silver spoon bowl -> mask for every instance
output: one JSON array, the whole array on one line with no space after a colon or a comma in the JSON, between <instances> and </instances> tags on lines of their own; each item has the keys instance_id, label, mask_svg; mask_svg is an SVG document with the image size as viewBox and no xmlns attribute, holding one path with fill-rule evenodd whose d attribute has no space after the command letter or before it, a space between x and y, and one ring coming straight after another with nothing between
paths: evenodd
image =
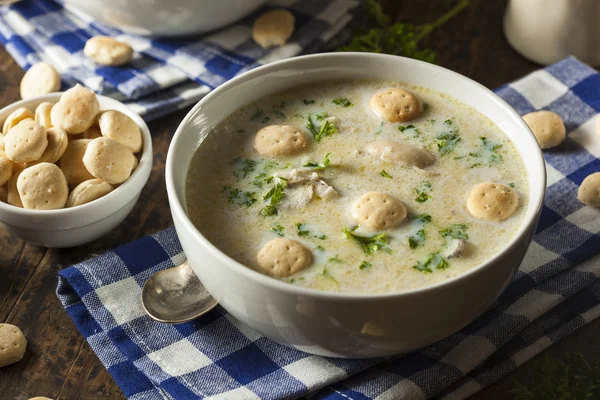
<instances>
[{"instance_id":1,"label":"silver spoon bowl","mask_svg":"<svg viewBox=\"0 0 600 400\"><path fill-rule=\"evenodd\" d=\"M156 321L173 324L186 322L200 317L215 307L218 303L206 290L186 260L182 265L154 273L146 282L142 290L142 304L147 314Z\"/></svg>"}]
</instances>

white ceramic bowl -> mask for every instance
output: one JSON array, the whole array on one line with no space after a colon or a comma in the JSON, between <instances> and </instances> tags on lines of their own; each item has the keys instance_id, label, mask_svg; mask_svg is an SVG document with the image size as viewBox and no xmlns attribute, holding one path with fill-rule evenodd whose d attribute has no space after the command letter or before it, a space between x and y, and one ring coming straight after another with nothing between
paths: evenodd
<instances>
[{"instance_id":1,"label":"white ceramic bowl","mask_svg":"<svg viewBox=\"0 0 600 400\"><path fill-rule=\"evenodd\" d=\"M127 181L107 195L89 203L77 207L54 210L30 210L16 207L0 201L0 220L9 232L33 244L46 247L60 248L77 246L92 241L114 229L131 211L138 199L141 191L148 179L152 168L152 143L149 129L140 116L132 111L122 103L107 97L97 95L101 111L112 109L117 110L127 115L135 121L141 129L143 140L143 147L138 166ZM33 110L42 102L58 102L62 93L52 93L47 95L20 101L12 104L0 110L0 126L11 112L21 107L26 107Z\"/></svg>"},{"instance_id":2,"label":"white ceramic bowl","mask_svg":"<svg viewBox=\"0 0 600 400\"><path fill-rule=\"evenodd\" d=\"M326 356L359 358L385 356L407 352L435 342L461 329L486 310L505 288L518 268L531 241L541 210L546 181L545 166L537 141L519 115L499 97L481 85L463 76L435 65L401 57L361 53L334 53L294 58L261 67L237 77L212 92L196 105L181 123L171 143L167 157L166 176L169 201L176 229L183 248L193 268L209 292L233 316L265 336L307 352ZM196 149L217 124L240 107L263 97L295 86L333 79L376 79L405 81L445 93L477 109L496 123L514 142L525 164L529 180L529 200L522 225L511 241L488 261L465 274L432 286L402 292L385 294L346 294L325 292L299 287L270 278L238 263L213 246L191 222L186 214L184 193L185 179L190 161Z\"/></svg>"},{"instance_id":3,"label":"white ceramic bowl","mask_svg":"<svg viewBox=\"0 0 600 400\"><path fill-rule=\"evenodd\" d=\"M266 2L266 0L116 0L63 0L64 5L75 11L82 12L93 19L116 27L130 33L140 35L165 36L180 36L208 32L228 25L246 16Z\"/></svg>"}]
</instances>

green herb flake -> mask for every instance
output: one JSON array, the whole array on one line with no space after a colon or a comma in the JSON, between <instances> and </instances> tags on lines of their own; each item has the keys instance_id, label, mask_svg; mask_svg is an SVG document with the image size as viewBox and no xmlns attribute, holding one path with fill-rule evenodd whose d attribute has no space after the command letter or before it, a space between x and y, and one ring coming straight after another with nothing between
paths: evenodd
<instances>
[{"instance_id":1,"label":"green herb flake","mask_svg":"<svg viewBox=\"0 0 600 400\"><path fill-rule=\"evenodd\" d=\"M436 270L443 270L449 267L448 262L438 253L433 253L424 261L419 261L413 268L417 270L422 272L431 273Z\"/></svg>"},{"instance_id":2,"label":"green herb flake","mask_svg":"<svg viewBox=\"0 0 600 400\"><path fill-rule=\"evenodd\" d=\"M319 245L315 248L318 250L324 252L325 250L325 248L323 246Z\"/></svg>"},{"instance_id":3,"label":"green herb flake","mask_svg":"<svg viewBox=\"0 0 600 400\"><path fill-rule=\"evenodd\" d=\"M281 201L284 196L284 191L288 184L284 181L278 183L274 186L263 196L263 200L268 201L268 205L265 206L261 211L261 215L268 216L277 215L278 212L275 206Z\"/></svg>"},{"instance_id":4,"label":"green herb flake","mask_svg":"<svg viewBox=\"0 0 600 400\"><path fill-rule=\"evenodd\" d=\"M423 245L426 239L425 233L424 229L419 229L421 230L417 231L415 235L409 237L408 240L409 246L412 250Z\"/></svg>"},{"instance_id":5,"label":"green herb flake","mask_svg":"<svg viewBox=\"0 0 600 400\"><path fill-rule=\"evenodd\" d=\"M322 170L326 168L330 165L330 161L329 157L331 153L327 153L322 163L313 162L309 162L303 165L303 167L313 168L315 170Z\"/></svg>"},{"instance_id":6,"label":"green herb flake","mask_svg":"<svg viewBox=\"0 0 600 400\"><path fill-rule=\"evenodd\" d=\"M417 197L415 199L417 202L422 203L427 201L432 198L431 197L429 193L431 190L431 184L428 182L424 182L417 188L415 188L415 192L417 193Z\"/></svg>"},{"instance_id":7,"label":"green herb flake","mask_svg":"<svg viewBox=\"0 0 600 400\"><path fill-rule=\"evenodd\" d=\"M263 166L263 171L267 172L268 171L274 169L279 168L279 164L275 161L267 161Z\"/></svg>"},{"instance_id":8,"label":"green herb flake","mask_svg":"<svg viewBox=\"0 0 600 400\"><path fill-rule=\"evenodd\" d=\"M276 223L271 227L271 231L275 232L278 236L283 237L284 235L284 227L278 223Z\"/></svg>"},{"instance_id":9,"label":"green herb flake","mask_svg":"<svg viewBox=\"0 0 600 400\"><path fill-rule=\"evenodd\" d=\"M393 177L388 173L384 170L381 170L380 174L381 176L386 178L393 179Z\"/></svg>"},{"instance_id":10,"label":"green herb flake","mask_svg":"<svg viewBox=\"0 0 600 400\"><path fill-rule=\"evenodd\" d=\"M273 206L269 205L266 206L262 208L260 214L263 216L270 216L277 215L277 208Z\"/></svg>"},{"instance_id":11,"label":"green herb flake","mask_svg":"<svg viewBox=\"0 0 600 400\"><path fill-rule=\"evenodd\" d=\"M385 124L385 121L382 121L379 128L375 133L375 135L379 135L382 131Z\"/></svg>"},{"instance_id":12,"label":"green herb flake","mask_svg":"<svg viewBox=\"0 0 600 400\"><path fill-rule=\"evenodd\" d=\"M336 283L338 283L338 282L330 273L327 269L328 268L324 268L321 273L321 275L325 277L330 279Z\"/></svg>"},{"instance_id":13,"label":"green herb flake","mask_svg":"<svg viewBox=\"0 0 600 400\"><path fill-rule=\"evenodd\" d=\"M440 231L441 237L451 237L451 238L467 240L469 238L467 233L468 227L466 224L453 224L448 228Z\"/></svg>"},{"instance_id":14,"label":"green herb flake","mask_svg":"<svg viewBox=\"0 0 600 400\"><path fill-rule=\"evenodd\" d=\"M243 205L249 207L253 205L257 200L256 193L252 192L243 192L237 188L233 188L228 186L224 186L223 191L227 197L228 203L238 205Z\"/></svg>"},{"instance_id":15,"label":"green herb flake","mask_svg":"<svg viewBox=\"0 0 600 400\"><path fill-rule=\"evenodd\" d=\"M337 129L330 121L326 120L327 114L325 113L320 113L315 116L316 121L322 121L322 124L318 125L313 122L312 116L308 117L307 127L314 137L315 141L319 142L325 137L327 137L337 133Z\"/></svg>"},{"instance_id":16,"label":"green herb flake","mask_svg":"<svg viewBox=\"0 0 600 400\"><path fill-rule=\"evenodd\" d=\"M266 115L263 119L262 117L261 123L267 123L269 122L271 118L267 116Z\"/></svg>"},{"instance_id":17,"label":"green herb flake","mask_svg":"<svg viewBox=\"0 0 600 400\"><path fill-rule=\"evenodd\" d=\"M309 230L304 228L304 225L306 224L300 223L296 223L295 225L297 229L297 232L299 236L306 236L310 235L310 231Z\"/></svg>"},{"instance_id":18,"label":"green herb flake","mask_svg":"<svg viewBox=\"0 0 600 400\"><path fill-rule=\"evenodd\" d=\"M360 264L359 269L362 270L367 269L371 267L372 265L372 264L366 261L364 261Z\"/></svg>"},{"instance_id":19,"label":"green herb flake","mask_svg":"<svg viewBox=\"0 0 600 400\"><path fill-rule=\"evenodd\" d=\"M334 257L332 257L328 259L328 262L336 263L340 264L344 263L344 261L338 258L337 255Z\"/></svg>"},{"instance_id":20,"label":"green herb flake","mask_svg":"<svg viewBox=\"0 0 600 400\"><path fill-rule=\"evenodd\" d=\"M332 101L334 104L339 105L346 108L349 107L354 106L348 98L337 98Z\"/></svg>"},{"instance_id":21,"label":"green herb flake","mask_svg":"<svg viewBox=\"0 0 600 400\"><path fill-rule=\"evenodd\" d=\"M500 144L496 144L488 140L486 137L482 136L480 139L485 150L489 151L490 155L488 161L491 164L497 164L503 162L503 156L497 151L504 145Z\"/></svg>"},{"instance_id":22,"label":"green herb flake","mask_svg":"<svg viewBox=\"0 0 600 400\"><path fill-rule=\"evenodd\" d=\"M324 240L328 237L324 234L320 234L322 235L314 235L314 237L321 240Z\"/></svg>"},{"instance_id":23,"label":"green herb flake","mask_svg":"<svg viewBox=\"0 0 600 400\"><path fill-rule=\"evenodd\" d=\"M436 144L439 152L443 156L453 151L461 139L458 133L458 129L452 121L448 119L444 121L445 130L441 133L436 136Z\"/></svg>"},{"instance_id":24,"label":"green herb flake","mask_svg":"<svg viewBox=\"0 0 600 400\"><path fill-rule=\"evenodd\" d=\"M251 117L250 120L253 121L258 119L265 113L261 110L257 110Z\"/></svg>"},{"instance_id":25,"label":"green herb flake","mask_svg":"<svg viewBox=\"0 0 600 400\"><path fill-rule=\"evenodd\" d=\"M366 255L369 255L381 250L391 253L391 250L387 247L388 243L388 238L387 234L383 233L368 237L356 235L351 231L344 227L343 232L347 239L352 239L358 244L359 244Z\"/></svg>"},{"instance_id":26,"label":"green herb flake","mask_svg":"<svg viewBox=\"0 0 600 400\"><path fill-rule=\"evenodd\" d=\"M508 184L509 187L514 188L516 187L515 183L512 183L512 182Z\"/></svg>"},{"instance_id":27,"label":"green herb flake","mask_svg":"<svg viewBox=\"0 0 600 400\"><path fill-rule=\"evenodd\" d=\"M407 126L398 126L398 130L403 133L406 133L409 137L414 138L418 137L420 133L419 129L413 125L409 125Z\"/></svg>"},{"instance_id":28,"label":"green herb flake","mask_svg":"<svg viewBox=\"0 0 600 400\"><path fill-rule=\"evenodd\" d=\"M430 215L428 214L419 214L412 216L411 219L416 220L417 220L424 223L427 222L431 222L432 219Z\"/></svg>"},{"instance_id":29,"label":"green herb flake","mask_svg":"<svg viewBox=\"0 0 600 400\"><path fill-rule=\"evenodd\" d=\"M253 172L254 172L256 168L257 162L251 159L246 159L238 158L233 161L234 167L233 173L236 177L240 179L244 179Z\"/></svg>"},{"instance_id":30,"label":"green herb flake","mask_svg":"<svg viewBox=\"0 0 600 400\"><path fill-rule=\"evenodd\" d=\"M278 110L274 110L273 112L276 118L281 119L285 119L285 115L282 111Z\"/></svg>"},{"instance_id":31,"label":"green herb flake","mask_svg":"<svg viewBox=\"0 0 600 400\"><path fill-rule=\"evenodd\" d=\"M310 105L315 103L315 100L311 99L304 99L303 102L305 105Z\"/></svg>"}]
</instances>

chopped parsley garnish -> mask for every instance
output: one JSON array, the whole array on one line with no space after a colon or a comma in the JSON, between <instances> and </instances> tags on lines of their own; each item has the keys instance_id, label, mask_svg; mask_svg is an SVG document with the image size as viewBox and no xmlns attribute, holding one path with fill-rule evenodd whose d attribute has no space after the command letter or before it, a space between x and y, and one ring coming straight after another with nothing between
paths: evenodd
<instances>
[{"instance_id":1,"label":"chopped parsley garnish","mask_svg":"<svg viewBox=\"0 0 600 400\"><path fill-rule=\"evenodd\" d=\"M325 248L323 246L319 245L315 248L320 251L325 251Z\"/></svg>"},{"instance_id":2,"label":"chopped parsley garnish","mask_svg":"<svg viewBox=\"0 0 600 400\"><path fill-rule=\"evenodd\" d=\"M423 103L423 111L427 111L430 107L431 106L427 103Z\"/></svg>"},{"instance_id":3,"label":"chopped parsley garnish","mask_svg":"<svg viewBox=\"0 0 600 400\"><path fill-rule=\"evenodd\" d=\"M378 130L378 131L375 132L375 135L378 135L382 132L383 128L384 124L385 126L385 121L382 121Z\"/></svg>"},{"instance_id":4,"label":"chopped parsley garnish","mask_svg":"<svg viewBox=\"0 0 600 400\"><path fill-rule=\"evenodd\" d=\"M332 280L336 283L338 283L338 281L331 275L327 269L328 268L324 268L321 274L322 275Z\"/></svg>"},{"instance_id":5,"label":"chopped parsley garnish","mask_svg":"<svg viewBox=\"0 0 600 400\"><path fill-rule=\"evenodd\" d=\"M347 107L349 107L354 106L348 98L337 98L332 101L334 104L339 105L346 108Z\"/></svg>"},{"instance_id":6,"label":"chopped parsley garnish","mask_svg":"<svg viewBox=\"0 0 600 400\"><path fill-rule=\"evenodd\" d=\"M420 191L417 190L419 189L414 189L417 191L418 195L415 199L417 202L421 203L425 202L430 199L431 199L431 196L424 192Z\"/></svg>"},{"instance_id":7,"label":"chopped parsley garnish","mask_svg":"<svg viewBox=\"0 0 600 400\"><path fill-rule=\"evenodd\" d=\"M388 238L387 234L383 233L368 237L356 235L345 227L344 228L343 232L348 239L353 239L356 243L360 245L366 255L369 255L381 250L391 253L391 250L387 246L388 242L387 238Z\"/></svg>"},{"instance_id":8,"label":"chopped parsley garnish","mask_svg":"<svg viewBox=\"0 0 600 400\"><path fill-rule=\"evenodd\" d=\"M284 195L284 190L287 186L288 185L284 182L279 182L281 183L278 183L267 192L263 197L264 201L270 199L270 203L271 205L275 205L279 203L283 197Z\"/></svg>"},{"instance_id":9,"label":"chopped parsley garnish","mask_svg":"<svg viewBox=\"0 0 600 400\"><path fill-rule=\"evenodd\" d=\"M413 235L408 237L408 242L410 249L414 249L423 245L426 239L426 236L424 228L424 224L431 222L431 216L428 214L418 214L410 218L422 224L421 228Z\"/></svg>"},{"instance_id":10,"label":"chopped parsley garnish","mask_svg":"<svg viewBox=\"0 0 600 400\"><path fill-rule=\"evenodd\" d=\"M296 223L297 232L299 236L306 236L310 235L310 231L309 230L304 228L304 224L300 223Z\"/></svg>"},{"instance_id":11,"label":"chopped parsley garnish","mask_svg":"<svg viewBox=\"0 0 600 400\"><path fill-rule=\"evenodd\" d=\"M263 200L267 201L270 203L261 210L261 215L266 216L277 215L277 210L275 206L280 202L284 195L284 191L288 184L284 180L273 187L263 196Z\"/></svg>"},{"instance_id":12,"label":"chopped parsley garnish","mask_svg":"<svg viewBox=\"0 0 600 400\"><path fill-rule=\"evenodd\" d=\"M268 171L272 169L275 169L279 167L279 164L275 161L269 161L264 164L263 169L264 171Z\"/></svg>"},{"instance_id":13,"label":"chopped parsley garnish","mask_svg":"<svg viewBox=\"0 0 600 400\"><path fill-rule=\"evenodd\" d=\"M250 174L255 171L257 163L256 161L249 159L244 159L238 158L233 161L234 167L233 173L237 178L244 179Z\"/></svg>"},{"instance_id":14,"label":"chopped parsley garnish","mask_svg":"<svg viewBox=\"0 0 600 400\"><path fill-rule=\"evenodd\" d=\"M261 211L261 215L266 216L270 216L277 215L277 208L273 206L269 205L268 205L262 208Z\"/></svg>"},{"instance_id":15,"label":"chopped parsley garnish","mask_svg":"<svg viewBox=\"0 0 600 400\"><path fill-rule=\"evenodd\" d=\"M250 119L251 121L259 119L264 113L262 110L257 110L251 117Z\"/></svg>"},{"instance_id":16,"label":"chopped parsley garnish","mask_svg":"<svg viewBox=\"0 0 600 400\"><path fill-rule=\"evenodd\" d=\"M283 237L284 235L284 227L278 223L276 223L271 227L271 231L275 232L278 236Z\"/></svg>"},{"instance_id":17,"label":"chopped parsley garnish","mask_svg":"<svg viewBox=\"0 0 600 400\"><path fill-rule=\"evenodd\" d=\"M327 153L322 163L310 162L307 163L302 166L312 168L315 170L322 170L326 168L330 165L331 160L330 162L329 155L332 153Z\"/></svg>"},{"instance_id":18,"label":"chopped parsley garnish","mask_svg":"<svg viewBox=\"0 0 600 400\"><path fill-rule=\"evenodd\" d=\"M480 139L484 148L490 152L490 155L488 161L491 164L497 164L503 161L503 157L498 151L502 146L502 144L494 144L485 137L483 135Z\"/></svg>"},{"instance_id":19,"label":"chopped parsley garnish","mask_svg":"<svg viewBox=\"0 0 600 400\"><path fill-rule=\"evenodd\" d=\"M414 199L418 202L421 203L425 202L430 199L432 198L429 194L429 193L431 189L431 184L428 182L424 182L417 188L415 188L415 192L417 193L417 197Z\"/></svg>"},{"instance_id":20,"label":"chopped parsley garnish","mask_svg":"<svg viewBox=\"0 0 600 400\"><path fill-rule=\"evenodd\" d=\"M262 188L265 182L266 183L270 183L273 177L268 177L266 173L261 173L257 175L256 175L252 181L252 184L260 188Z\"/></svg>"},{"instance_id":21,"label":"chopped parsley garnish","mask_svg":"<svg viewBox=\"0 0 600 400\"><path fill-rule=\"evenodd\" d=\"M384 170L381 170L380 174L381 176L386 178L393 179L393 177L388 173Z\"/></svg>"},{"instance_id":22,"label":"chopped parsley garnish","mask_svg":"<svg viewBox=\"0 0 600 400\"><path fill-rule=\"evenodd\" d=\"M417 220L421 222L431 222L431 216L428 214L419 214L412 216L411 219Z\"/></svg>"},{"instance_id":23,"label":"chopped parsley garnish","mask_svg":"<svg viewBox=\"0 0 600 400\"><path fill-rule=\"evenodd\" d=\"M412 250L423 245L426 239L425 233L424 229L419 229L414 236L410 236L408 239L409 246Z\"/></svg>"},{"instance_id":24,"label":"chopped parsley garnish","mask_svg":"<svg viewBox=\"0 0 600 400\"><path fill-rule=\"evenodd\" d=\"M372 265L372 264L366 261L364 261L360 264L359 269L361 270L370 268Z\"/></svg>"},{"instance_id":25,"label":"chopped parsley garnish","mask_svg":"<svg viewBox=\"0 0 600 400\"><path fill-rule=\"evenodd\" d=\"M435 270L443 270L449 267L448 262L438 253L433 253L424 261L419 261L413 268L422 272L432 273Z\"/></svg>"},{"instance_id":26,"label":"chopped parsley garnish","mask_svg":"<svg viewBox=\"0 0 600 400\"><path fill-rule=\"evenodd\" d=\"M275 110L273 111L275 116L276 117L280 119L284 119L285 118L285 114L281 111L279 110Z\"/></svg>"},{"instance_id":27,"label":"chopped parsley garnish","mask_svg":"<svg viewBox=\"0 0 600 400\"><path fill-rule=\"evenodd\" d=\"M315 102L315 100L311 99L304 99L303 102L306 105L314 104Z\"/></svg>"},{"instance_id":28,"label":"chopped parsley garnish","mask_svg":"<svg viewBox=\"0 0 600 400\"><path fill-rule=\"evenodd\" d=\"M318 239L324 240L328 237L324 234L320 234L322 235L316 235L312 236Z\"/></svg>"},{"instance_id":29,"label":"chopped parsley garnish","mask_svg":"<svg viewBox=\"0 0 600 400\"><path fill-rule=\"evenodd\" d=\"M249 207L253 205L257 200L256 193L252 192L244 192L236 188L226 186L222 188L227 198L229 203L239 205L243 205Z\"/></svg>"},{"instance_id":30,"label":"chopped parsley garnish","mask_svg":"<svg viewBox=\"0 0 600 400\"><path fill-rule=\"evenodd\" d=\"M512 182L508 184L509 187L514 188L516 187L515 183L512 183Z\"/></svg>"},{"instance_id":31,"label":"chopped parsley garnish","mask_svg":"<svg viewBox=\"0 0 600 400\"><path fill-rule=\"evenodd\" d=\"M405 133L410 136L408 137L414 138L418 137L420 132L418 128L411 124L412 125L404 126L398 126L398 130L401 132Z\"/></svg>"},{"instance_id":32,"label":"chopped parsley garnish","mask_svg":"<svg viewBox=\"0 0 600 400\"><path fill-rule=\"evenodd\" d=\"M316 121L323 121L323 123L319 125L314 123L312 116L308 117L307 127L313 135L314 139L319 142L325 137L330 136L336 133L337 129L330 121L326 120L327 114L325 113L320 113L315 116Z\"/></svg>"},{"instance_id":33,"label":"chopped parsley garnish","mask_svg":"<svg viewBox=\"0 0 600 400\"><path fill-rule=\"evenodd\" d=\"M448 228L440 231L441 237L451 237L451 238L467 240L468 238L467 229L468 231L468 226L465 224L453 224Z\"/></svg>"},{"instance_id":34,"label":"chopped parsley garnish","mask_svg":"<svg viewBox=\"0 0 600 400\"><path fill-rule=\"evenodd\" d=\"M262 118L261 122L263 123L267 123L269 122L271 118L267 116L263 117L265 118Z\"/></svg>"},{"instance_id":35,"label":"chopped parsley garnish","mask_svg":"<svg viewBox=\"0 0 600 400\"><path fill-rule=\"evenodd\" d=\"M337 259L337 254L336 257L332 257L328 259L328 262L337 263L344 263L344 261L338 258Z\"/></svg>"},{"instance_id":36,"label":"chopped parsley garnish","mask_svg":"<svg viewBox=\"0 0 600 400\"><path fill-rule=\"evenodd\" d=\"M436 137L436 143L438 150L442 156L447 154L453 151L456 146L461 139L458 133L458 129L451 120L444 121L445 131L440 134Z\"/></svg>"}]
</instances>

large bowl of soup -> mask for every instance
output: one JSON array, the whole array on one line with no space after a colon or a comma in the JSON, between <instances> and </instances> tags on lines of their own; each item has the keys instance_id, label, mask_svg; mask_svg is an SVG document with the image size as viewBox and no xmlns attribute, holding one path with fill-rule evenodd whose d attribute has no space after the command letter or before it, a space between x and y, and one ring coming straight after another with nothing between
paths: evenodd
<instances>
[{"instance_id":1,"label":"large bowl of soup","mask_svg":"<svg viewBox=\"0 0 600 400\"><path fill-rule=\"evenodd\" d=\"M395 355L421 348L460 330L484 312L504 290L518 268L531 241L541 210L546 181L545 168L538 142L518 114L493 92L464 76L438 66L402 57L361 53L336 53L299 57L263 66L237 77L210 93L189 112L174 135L167 157L166 176L169 201L178 237L193 269L212 296L235 318L268 338L312 354L335 357L362 358Z\"/></svg>"}]
</instances>

